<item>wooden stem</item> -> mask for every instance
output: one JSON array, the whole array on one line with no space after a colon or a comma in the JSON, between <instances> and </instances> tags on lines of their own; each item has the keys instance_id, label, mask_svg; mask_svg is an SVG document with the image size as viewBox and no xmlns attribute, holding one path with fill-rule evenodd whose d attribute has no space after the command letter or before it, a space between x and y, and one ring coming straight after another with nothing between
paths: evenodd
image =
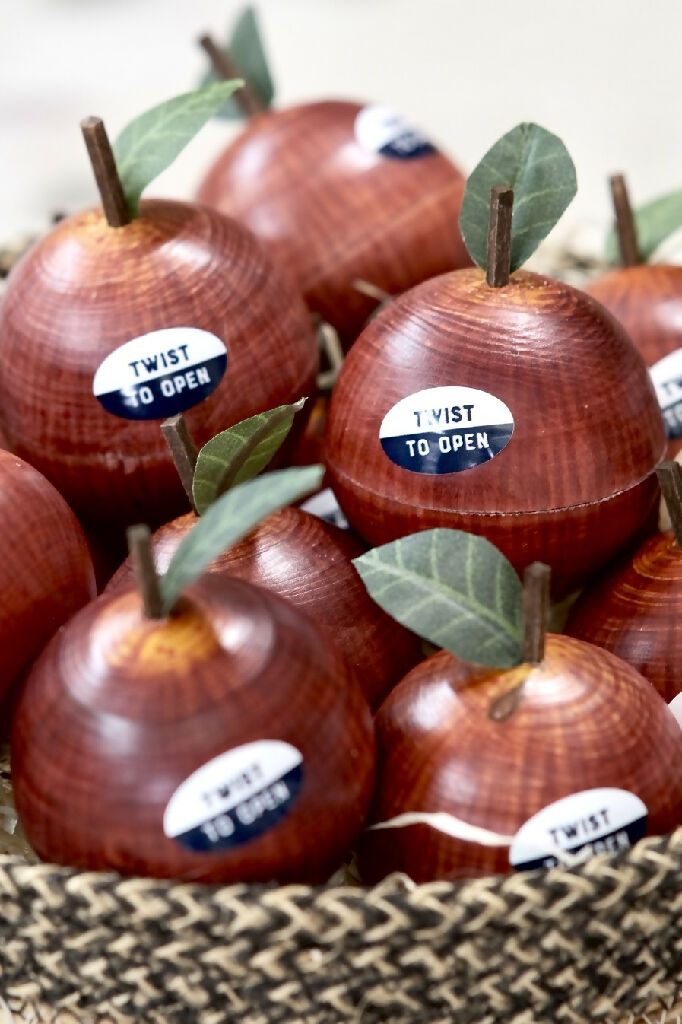
<instances>
[{"instance_id":1,"label":"wooden stem","mask_svg":"<svg viewBox=\"0 0 682 1024\"><path fill-rule=\"evenodd\" d=\"M352 284L353 289L358 292L381 303L387 303L391 301L393 297L390 293L368 281L361 279L355 279Z\"/></svg>"},{"instance_id":2,"label":"wooden stem","mask_svg":"<svg viewBox=\"0 0 682 1024\"><path fill-rule=\"evenodd\" d=\"M524 662L538 664L543 660L546 634L548 626L550 603L549 597L550 567L542 562L534 562L526 568L524 575L523 594L523 634L522 657Z\"/></svg>"},{"instance_id":3,"label":"wooden stem","mask_svg":"<svg viewBox=\"0 0 682 1024\"><path fill-rule=\"evenodd\" d=\"M657 467L656 471L663 496L671 521L673 531L677 545L682 549L682 475L680 467L674 460L667 460Z\"/></svg>"},{"instance_id":4,"label":"wooden stem","mask_svg":"<svg viewBox=\"0 0 682 1024\"><path fill-rule=\"evenodd\" d=\"M230 55L220 48L209 35L205 34L200 37L199 42L209 58L214 72L217 78L222 80L243 79L245 84L234 93L234 99L247 119L263 112L267 109Z\"/></svg>"},{"instance_id":5,"label":"wooden stem","mask_svg":"<svg viewBox=\"0 0 682 1024\"><path fill-rule=\"evenodd\" d=\"M94 117L87 117L80 122L81 128L108 224L112 227L122 227L129 223L131 219L123 189L118 174L112 149L102 119Z\"/></svg>"},{"instance_id":6,"label":"wooden stem","mask_svg":"<svg viewBox=\"0 0 682 1024\"><path fill-rule=\"evenodd\" d=\"M621 262L624 267L639 265L642 261L639 249L634 214L630 203L624 176L616 173L609 178L615 217L615 224L621 258Z\"/></svg>"},{"instance_id":7,"label":"wooden stem","mask_svg":"<svg viewBox=\"0 0 682 1024\"><path fill-rule=\"evenodd\" d=\"M159 620L163 618L161 609L162 605L159 580L155 569L150 528L146 525L140 524L128 528L127 533L128 547L137 583L142 597L144 613L148 619Z\"/></svg>"},{"instance_id":8,"label":"wooden stem","mask_svg":"<svg viewBox=\"0 0 682 1024\"><path fill-rule=\"evenodd\" d=\"M167 419L161 424L161 431L170 450L176 470L193 509L195 509L193 494L193 480L197 459L197 450L182 414L177 415Z\"/></svg>"},{"instance_id":9,"label":"wooden stem","mask_svg":"<svg viewBox=\"0 0 682 1024\"><path fill-rule=\"evenodd\" d=\"M487 266L486 279L489 287L503 287L508 284L510 276L512 211L513 203L513 189L508 186L494 186L491 191L489 226L487 245Z\"/></svg>"}]
</instances>

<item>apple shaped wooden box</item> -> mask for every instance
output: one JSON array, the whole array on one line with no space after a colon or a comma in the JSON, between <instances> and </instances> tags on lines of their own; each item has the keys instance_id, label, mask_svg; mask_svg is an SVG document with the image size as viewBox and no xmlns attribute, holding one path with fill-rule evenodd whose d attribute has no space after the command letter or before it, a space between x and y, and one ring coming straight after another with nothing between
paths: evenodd
<instances>
[{"instance_id":1,"label":"apple shaped wooden box","mask_svg":"<svg viewBox=\"0 0 682 1024\"><path fill-rule=\"evenodd\" d=\"M350 524L371 544L380 544L421 529L447 525L483 535L502 550L518 571L536 559L550 565L556 595L580 585L645 524L657 499L654 470L664 454L665 440L659 409L643 360L617 322L594 300L565 284L524 271L515 272L506 287L489 288L482 270L470 269L442 275L407 292L374 317L348 354L333 392L329 413L325 456L331 483Z\"/></svg>"},{"instance_id":2,"label":"apple shaped wooden box","mask_svg":"<svg viewBox=\"0 0 682 1024\"><path fill-rule=\"evenodd\" d=\"M387 108L329 100L256 115L235 141L219 156L201 184L196 197L248 225L272 254L292 272L310 307L335 327L347 346L353 340L377 304L352 288L355 279L365 279L393 295L431 276L470 263L457 223L465 184L464 176L449 160Z\"/></svg>"}]
</instances>

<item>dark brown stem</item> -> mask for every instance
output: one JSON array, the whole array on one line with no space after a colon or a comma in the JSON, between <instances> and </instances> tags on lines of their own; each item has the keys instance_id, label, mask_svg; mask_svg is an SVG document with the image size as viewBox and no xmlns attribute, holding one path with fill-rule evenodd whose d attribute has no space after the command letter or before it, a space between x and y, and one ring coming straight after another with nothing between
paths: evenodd
<instances>
[{"instance_id":1,"label":"dark brown stem","mask_svg":"<svg viewBox=\"0 0 682 1024\"><path fill-rule=\"evenodd\" d=\"M217 78L221 80L243 79L245 84L234 93L234 98L245 117L249 118L264 112L266 108L231 56L219 47L209 35L205 34L200 37L199 42L211 61L212 68Z\"/></svg>"},{"instance_id":2,"label":"dark brown stem","mask_svg":"<svg viewBox=\"0 0 682 1024\"><path fill-rule=\"evenodd\" d=\"M639 249L634 214L630 203L624 176L616 173L609 178L615 217L615 224L622 265L625 267L639 265L642 261Z\"/></svg>"},{"instance_id":3,"label":"dark brown stem","mask_svg":"<svg viewBox=\"0 0 682 1024\"><path fill-rule=\"evenodd\" d=\"M102 119L89 116L81 121L81 128L108 224L112 227L122 227L129 223L131 219L123 189L118 174L112 149Z\"/></svg>"},{"instance_id":4,"label":"dark brown stem","mask_svg":"<svg viewBox=\"0 0 682 1024\"><path fill-rule=\"evenodd\" d=\"M682 549L682 475L680 467L674 460L667 460L657 467L656 471L663 496L671 521L673 531L677 545Z\"/></svg>"},{"instance_id":5,"label":"dark brown stem","mask_svg":"<svg viewBox=\"0 0 682 1024\"><path fill-rule=\"evenodd\" d=\"M503 287L508 284L510 276L512 211L513 203L513 189L508 186L494 186L491 190L489 226L487 245L487 263L486 280L490 287Z\"/></svg>"},{"instance_id":6,"label":"dark brown stem","mask_svg":"<svg viewBox=\"0 0 682 1024\"><path fill-rule=\"evenodd\" d=\"M182 414L166 419L161 425L161 431L170 450L176 470L192 507L194 510L193 485L193 480L197 459L197 450Z\"/></svg>"},{"instance_id":7,"label":"dark brown stem","mask_svg":"<svg viewBox=\"0 0 682 1024\"><path fill-rule=\"evenodd\" d=\"M534 562L526 568L524 575L523 594L523 631L522 661L538 665L543 659L550 607L549 591L550 587L550 567L542 562Z\"/></svg>"},{"instance_id":8,"label":"dark brown stem","mask_svg":"<svg viewBox=\"0 0 682 1024\"><path fill-rule=\"evenodd\" d=\"M151 533L148 525L140 524L128 528L127 533L128 547L137 583L142 597L144 613L148 619L159 620L163 618L159 579L156 572L151 541Z\"/></svg>"}]
</instances>

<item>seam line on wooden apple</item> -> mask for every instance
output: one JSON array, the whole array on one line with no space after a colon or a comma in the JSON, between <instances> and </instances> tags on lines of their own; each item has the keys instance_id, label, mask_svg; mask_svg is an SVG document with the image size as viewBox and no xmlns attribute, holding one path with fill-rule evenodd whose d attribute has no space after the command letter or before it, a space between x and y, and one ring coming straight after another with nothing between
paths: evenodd
<instances>
[{"instance_id":1,"label":"seam line on wooden apple","mask_svg":"<svg viewBox=\"0 0 682 1024\"><path fill-rule=\"evenodd\" d=\"M560 513L589 507L601 504L607 500L621 496L638 487L652 476L656 472L656 467L664 461L664 452L654 467L646 474L628 486L605 495L585 502L569 505L530 510L517 510L509 512L481 509L467 509L450 505L430 505L426 511L430 512L443 512L455 515L472 515L499 516L507 519L524 516L541 516L550 513ZM327 460L328 465L333 464L335 476L356 484L357 482L347 473L338 468L331 460ZM375 495L384 499L384 495L363 483L360 489L370 495ZM394 497L390 499L396 505L413 508L411 502Z\"/></svg>"}]
</instances>

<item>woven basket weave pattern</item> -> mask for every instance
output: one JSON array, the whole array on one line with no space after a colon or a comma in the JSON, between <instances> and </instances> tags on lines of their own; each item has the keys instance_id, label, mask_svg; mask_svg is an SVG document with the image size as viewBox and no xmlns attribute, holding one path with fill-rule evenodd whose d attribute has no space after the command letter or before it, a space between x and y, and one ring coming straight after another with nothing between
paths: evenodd
<instances>
[{"instance_id":1,"label":"woven basket weave pattern","mask_svg":"<svg viewBox=\"0 0 682 1024\"><path fill-rule=\"evenodd\" d=\"M78 1019L168 1021L258 1024L337 1024L341 1021L372 1022L551 1022L620 1021L657 1003L672 1005L682 973L682 828L673 837L644 840L625 856L597 856L578 869L522 873L458 884L439 883L417 886L397 875L374 889L236 886L219 888L83 873L6 858L0 860L3 939L0 954L3 994L11 1006L34 1002L71 1010Z\"/></svg>"}]
</instances>

